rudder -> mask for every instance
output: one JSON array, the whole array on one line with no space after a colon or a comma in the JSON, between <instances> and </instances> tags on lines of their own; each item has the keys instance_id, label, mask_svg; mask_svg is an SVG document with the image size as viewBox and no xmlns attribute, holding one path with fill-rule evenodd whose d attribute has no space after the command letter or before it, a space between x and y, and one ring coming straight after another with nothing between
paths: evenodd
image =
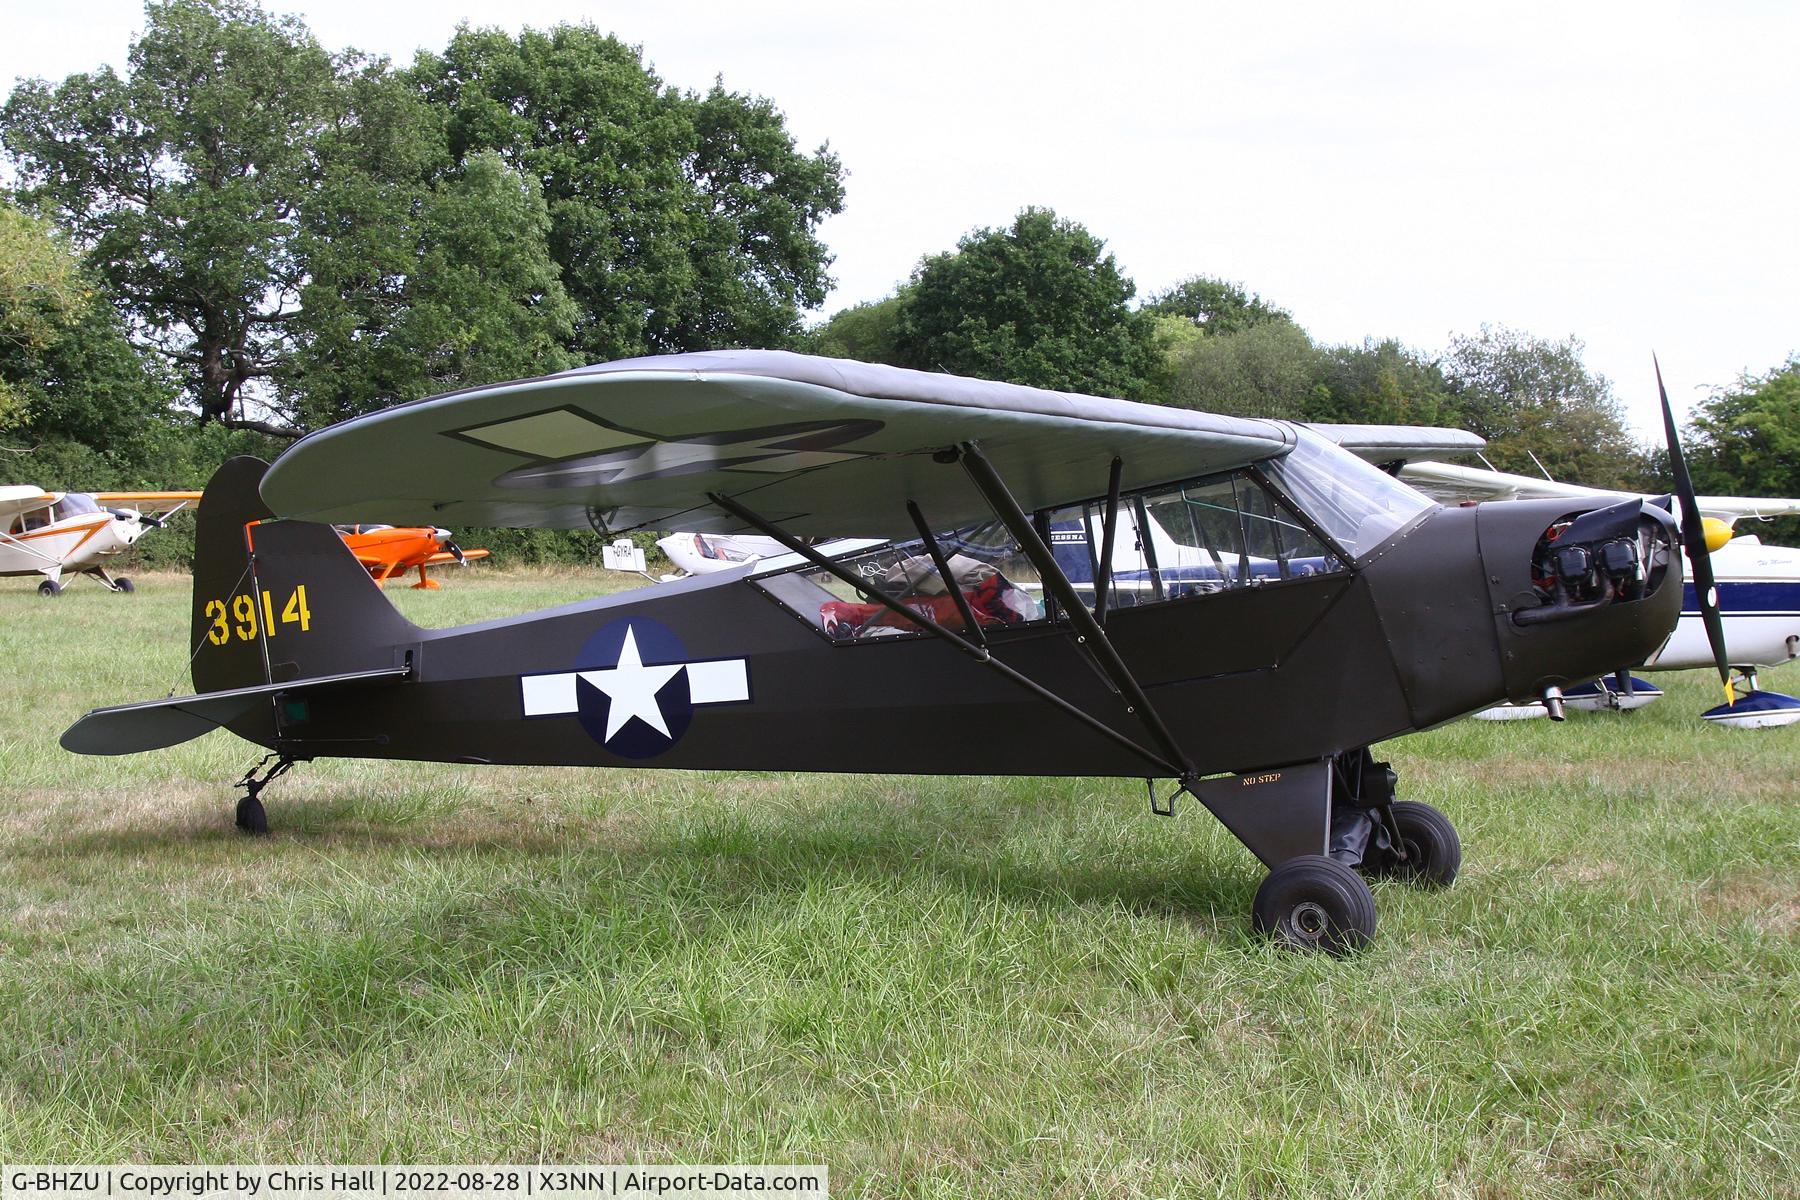
<instances>
[{"instance_id":1,"label":"rudder","mask_svg":"<svg viewBox=\"0 0 1800 1200\"><path fill-rule=\"evenodd\" d=\"M406 645L418 642L421 631L394 609L330 525L275 519L257 490L269 464L243 455L224 462L209 482L198 508L190 646L194 647L191 678L198 693L392 666Z\"/></svg>"}]
</instances>

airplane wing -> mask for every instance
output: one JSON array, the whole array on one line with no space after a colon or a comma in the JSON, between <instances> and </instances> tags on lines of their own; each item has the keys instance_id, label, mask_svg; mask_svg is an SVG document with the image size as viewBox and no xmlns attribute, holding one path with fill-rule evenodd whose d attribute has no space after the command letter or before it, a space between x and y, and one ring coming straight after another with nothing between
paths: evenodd
<instances>
[{"instance_id":1,"label":"airplane wing","mask_svg":"<svg viewBox=\"0 0 1800 1200\"><path fill-rule=\"evenodd\" d=\"M988 519L990 508L945 450L976 440L1028 510L1105 494L1111 458L1122 458L1127 489L1224 470L1288 452L1295 436L1287 425L883 366L745 349L627 360L427 399L357 418L310 435L285 452L262 481L263 500L282 516L332 522L378 520L401 524L739 532L744 525L710 504L709 493L724 493L798 535L910 536L904 501L914 499L936 528Z\"/></svg>"},{"instance_id":2,"label":"airplane wing","mask_svg":"<svg viewBox=\"0 0 1800 1200\"><path fill-rule=\"evenodd\" d=\"M1369 462L1380 465L1438 459L1473 453L1486 446L1485 439L1465 430L1429 426L1308 423L1308 427Z\"/></svg>"},{"instance_id":3,"label":"airplane wing","mask_svg":"<svg viewBox=\"0 0 1800 1200\"><path fill-rule=\"evenodd\" d=\"M101 492L93 493L95 501L103 505L120 505L132 508L142 513L158 513L189 504L196 504L201 498L203 493L196 491L171 491L167 492Z\"/></svg>"},{"instance_id":4,"label":"airplane wing","mask_svg":"<svg viewBox=\"0 0 1800 1200\"><path fill-rule=\"evenodd\" d=\"M1767 519L1800 515L1800 498L1770 498L1699 496L1697 502L1703 516L1713 516L1730 523L1744 517Z\"/></svg>"},{"instance_id":5,"label":"airplane wing","mask_svg":"<svg viewBox=\"0 0 1800 1200\"><path fill-rule=\"evenodd\" d=\"M1401 479L1441 502L1558 498L1587 502L1637 498L1660 498L1651 494L1594 488L1523 475L1437 462L1410 462L1400 470ZM1724 496L1701 496L1696 499L1702 515L1732 523L1747 516L1764 519L1800 515L1800 498L1767 498Z\"/></svg>"},{"instance_id":6,"label":"airplane wing","mask_svg":"<svg viewBox=\"0 0 1800 1200\"><path fill-rule=\"evenodd\" d=\"M1627 493L1602 490L1540 478L1454 464L1424 461L1407 463L1398 474L1401 479L1441 502L1454 504L1466 500L1503 500L1563 498L1586 501L1627 498Z\"/></svg>"},{"instance_id":7,"label":"airplane wing","mask_svg":"<svg viewBox=\"0 0 1800 1200\"><path fill-rule=\"evenodd\" d=\"M34 485L0 485L0 526L22 513L33 511L60 500L62 493L46 492Z\"/></svg>"},{"instance_id":8,"label":"airplane wing","mask_svg":"<svg viewBox=\"0 0 1800 1200\"><path fill-rule=\"evenodd\" d=\"M471 549L463 552L462 559L448 552L436 552L425 560L426 566L454 563L460 561L473 561L489 557L490 551L486 549Z\"/></svg>"}]
</instances>

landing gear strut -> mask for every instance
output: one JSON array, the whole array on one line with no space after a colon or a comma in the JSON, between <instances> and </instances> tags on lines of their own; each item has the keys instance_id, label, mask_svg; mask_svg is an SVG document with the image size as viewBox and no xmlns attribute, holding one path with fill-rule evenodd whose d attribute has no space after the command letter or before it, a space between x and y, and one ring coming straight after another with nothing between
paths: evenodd
<instances>
[{"instance_id":1,"label":"landing gear strut","mask_svg":"<svg viewBox=\"0 0 1800 1200\"><path fill-rule=\"evenodd\" d=\"M1253 927L1291 948L1320 950L1339 956L1355 952L1370 940L1377 924L1373 897L1365 878L1388 878L1423 886L1445 887L1453 881L1461 862L1460 842L1451 821L1430 805L1394 799L1397 776L1388 763L1375 761L1365 747L1316 762L1253 774L1184 784L1183 789L1200 800L1272 869L1255 896L1252 913Z\"/></svg>"}]
</instances>

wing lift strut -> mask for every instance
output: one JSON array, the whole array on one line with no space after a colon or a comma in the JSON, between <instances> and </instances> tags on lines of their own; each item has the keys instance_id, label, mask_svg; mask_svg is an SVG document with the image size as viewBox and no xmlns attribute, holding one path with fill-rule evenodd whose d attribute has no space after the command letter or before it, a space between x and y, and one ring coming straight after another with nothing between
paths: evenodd
<instances>
[{"instance_id":1,"label":"wing lift strut","mask_svg":"<svg viewBox=\"0 0 1800 1200\"><path fill-rule=\"evenodd\" d=\"M875 589L842 564L829 559L731 497L714 492L712 502L923 631L942 640L1142 759L1159 776L1178 778L1184 791L1196 772L1130 670L1106 636L1103 627L1083 603L1029 515L1023 511L989 461L974 443L964 443L952 451L942 452L941 461L961 461L972 483L983 494L1038 572L1052 598L1069 619L1078 645L1090 650L1097 666L1126 702L1127 712L1137 717L1150 737L1151 747L1113 727L993 656L963 592L954 585L948 560L918 505L909 501L907 511L961 617L966 637ZM1105 539L1109 549L1116 534L1120 464L1115 458L1111 472ZM1111 556L1106 557L1097 585L1100 595L1096 606L1103 615Z\"/></svg>"},{"instance_id":2,"label":"wing lift strut","mask_svg":"<svg viewBox=\"0 0 1800 1200\"><path fill-rule=\"evenodd\" d=\"M966 442L938 453L938 462L959 463L1039 573L1050 601L1066 616L1075 639L1140 724L1149 744L1117 729L995 657L960 589L954 585L946 555L916 502L907 503L908 514L958 610L965 632L961 634L884 594L847 567L828 558L729 495L710 493L711 502L924 632L938 638L1144 761L1152 812L1172 816L1176 798L1184 792L1197 799L1270 867L1299 855L1325 853L1330 835L1333 762L1327 759L1254 775L1203 779L1104 630L1110 596L1112 552L1118 533L1122 463L1112 460L1103 520L1102 553L1095 565L1095 600L1091 613L1048 546L1047 532L1023 510L976 443ZM1174 778L1175 790L1159 802L1154 779Z\"/></svg>"}]
</instances>

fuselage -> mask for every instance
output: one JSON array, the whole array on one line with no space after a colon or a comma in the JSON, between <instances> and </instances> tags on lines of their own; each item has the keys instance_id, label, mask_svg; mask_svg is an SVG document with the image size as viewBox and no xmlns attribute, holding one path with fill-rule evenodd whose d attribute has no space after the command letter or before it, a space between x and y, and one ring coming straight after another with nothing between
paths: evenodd
<instances>
[{"instance_id":1,"label":"fuselage","mask_svg":"<svg viewBox=\"0 0 1800 1200\"><path fill-rule=\"evenodd\" d=\"M282 521L255 529L262 604L196 595L196 684L200 690L406 664L406 682L323 691L233 723L238 734L297 756L358 756L494 763L864 772L1155 775L1142 756L945 642L869 612L862 600L795 555L530 615L449 630L422 630L402 620L326 527ZM1357 514L1366 541L1327 542L1324 527L1282 516L1287 545L1258 556L1240 535L1215 579L1194 580L1190 563L1151 568L1150 590L1114 591L1104 631L1197 772L1242 771L1318 759L1448 720L1506 697L1524 699L1645 657L1665 640L1679 606L1679 560L1668 555L1667 519L1647 516L1627 536L1649 550L1634 594L1590 605L1551 604L1537 575L1546 530L1569 516L1566 502L1515 502L1452 510L1426 504L1398 522ZM1131 739L1144 740L1143 726L1068 625L1019 577L1017 560L996 554L966 581L989 652L1032 683ZM917 546L880 545L849 555L847 565L869 581L924 578ZM1270 504L1280 482L1248 473L1207 486ZM955 606L921 588L902 603L946 617ZM1218 528L1243 528L1252 505ZM1251 559L1285 564L1271 575Z\"/></svg>"},{"instance_id":2,"label":"fuselage","mask_svg":"<svg viewBox=\"0 0 1800 1200\"><path fill-rule=\"evenodd\" d=\"M1720 615L1730 664L1746 667L1778 665L1800 656L1800 549L1763 545L1753 536L1736 538L1710 555L1718 588ZM1650 670L1715 668L1693 585L1685 584L1681 618L1668 640L1642 663Z\"/></svg>"}]
</instances>

